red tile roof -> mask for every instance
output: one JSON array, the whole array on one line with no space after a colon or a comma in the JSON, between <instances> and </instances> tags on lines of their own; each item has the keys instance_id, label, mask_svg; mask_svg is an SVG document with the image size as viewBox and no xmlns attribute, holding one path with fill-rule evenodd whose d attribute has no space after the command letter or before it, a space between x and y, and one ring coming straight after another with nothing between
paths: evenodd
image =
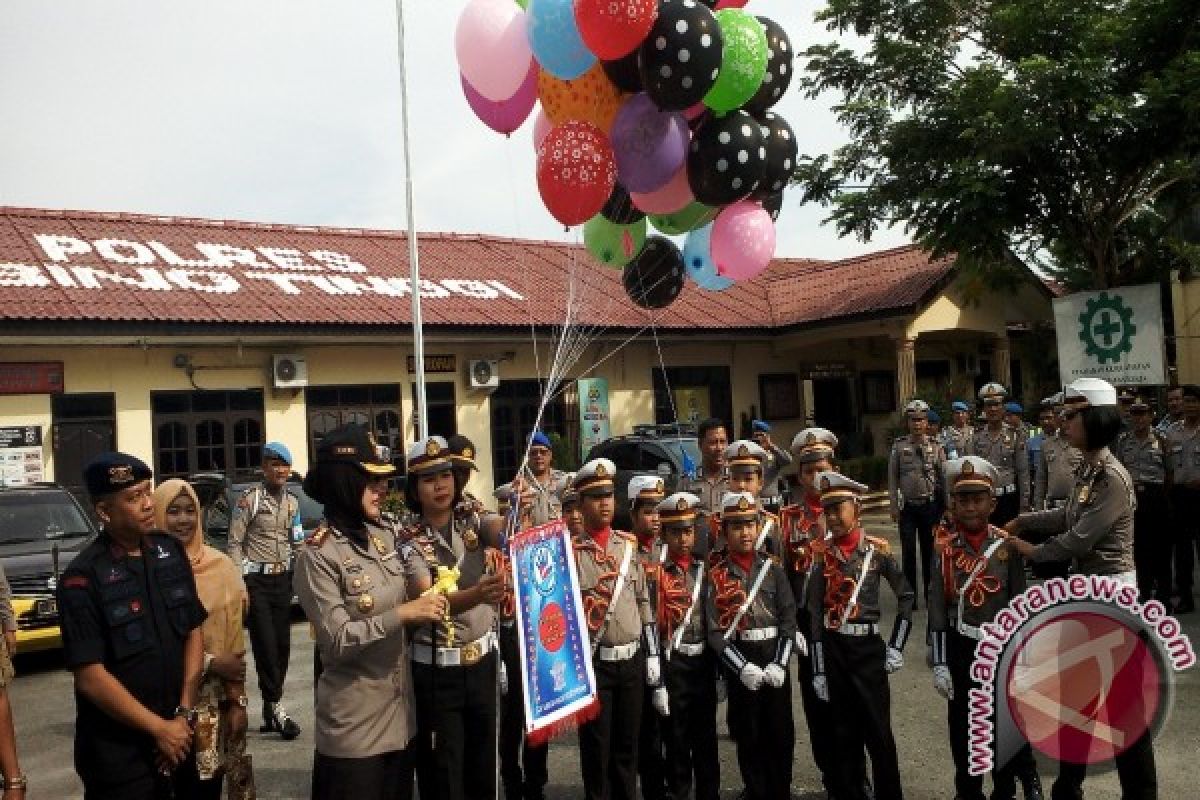
<instances>
[{"instance_id":1,"label":"red tile roof","mask_svg":"<svg viewBox=\"0 0 1200 800\"><path fill-rule=\"evenodd\" d=\"M411 323L407 237L396 232L292 226L109 213L0 208L0 321L183 322L201 324L401 326ZM580 323L633 330L653 323L668 329L763 329L804 325L870 314L900 313L916 307L953 269L953 257L932 261L915 245L845 260L777 259L763 276L716 294L690 284L669 308L652 314L633 305L625 296L618 271L597 265L581 247L559 242L518 240L484 235L422 234L419 238L425 302L421 305L426 326L527 327L532 320L548 326L562 322L568 275L574 275L583 302Z\"/></svg>"}]
</instances>

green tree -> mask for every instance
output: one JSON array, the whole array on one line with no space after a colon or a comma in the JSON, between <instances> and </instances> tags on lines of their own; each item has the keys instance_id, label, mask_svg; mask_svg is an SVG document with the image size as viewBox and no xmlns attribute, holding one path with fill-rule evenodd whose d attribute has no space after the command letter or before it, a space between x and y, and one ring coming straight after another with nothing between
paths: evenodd
<instances>
[{"instance_id":1,"label":"green tree","mask_svg":"<svg viewBox=\"0 0 1200 800\"><path fill-rule=\"evenodd\" d=\"M1196 249L1181 241L1181 223L1196 205L1200 148L1200 3L1192 0L829 0L816 17L840 38L810 48L801 87L811 97L831 90L842 96L833 109L852 140L832 153L802 157L796 177L806 200L828 205L838 232L868 240L878 227L902 223L916 240L936 254L956 252L965 263L991 279L1014 274L1017 263L1039 267L1074 288L1104 288L1160 275L1164 267L1196 261Z\"/></svg>"}]
</instances>

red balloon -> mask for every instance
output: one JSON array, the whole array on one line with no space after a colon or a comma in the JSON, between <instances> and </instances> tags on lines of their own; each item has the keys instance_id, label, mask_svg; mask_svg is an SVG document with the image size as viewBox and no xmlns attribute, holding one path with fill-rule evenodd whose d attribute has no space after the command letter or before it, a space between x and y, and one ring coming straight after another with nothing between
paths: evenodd
<instances>
[{"instance_id":1,"label":"red balloon","mask_svg":"<svg viewBox=\"0 0 1200 800\"><path fill-rule=\"evenodd\" d=\"M539 147L537 154L537 183L543 202L553 217L566 226L581 224L600 212L611 193L616 181L615 157L608 139L595 125L577 120L569 120L551 128Z\"/></svg>"},{"instance_id":2,"label":"red balloon","mask_svg":"<svg viewBox=\"0 0 1200 800\"><path fill-rule=\"evenodd\" d=\"M599 58L605 60L615 60L627 55L642 43L657 18L658 8L657 0L574 0L575 20L584 44Z\"/></svg>"}]
</instances>

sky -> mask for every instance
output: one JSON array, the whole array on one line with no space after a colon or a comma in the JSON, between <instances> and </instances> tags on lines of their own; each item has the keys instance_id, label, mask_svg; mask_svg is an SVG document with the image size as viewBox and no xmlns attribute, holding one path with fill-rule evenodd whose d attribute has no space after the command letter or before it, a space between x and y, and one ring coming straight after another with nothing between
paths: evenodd
<instances>
[{"instance_id":1,"label":"sky","mask_svg":"<svg viewBox=\"0 0 1200 800\"><path fill-rule=\"evenodd\" d=\"M0 205L160 214L304 225L403 229L406 214L395 0L53 0L5 0L0 11ZM466 0L404 0L416 228L578 242L580 227L567 232L545 210L537 193L531 119L509 138L493 133L473 116L460 90L453 31ZM906 243L901 230L882 231L869 243L838 237L820 206L802 206L793 188L778 221L778 257L839 258ZM835 96L807 99L793 86L774 110L790 121L802 153L827 153L846 139L829 110ZM782 23L797 50L832 37L812 22L815 0L751 0L746 9Z\"/></svg>"}]
</instances>

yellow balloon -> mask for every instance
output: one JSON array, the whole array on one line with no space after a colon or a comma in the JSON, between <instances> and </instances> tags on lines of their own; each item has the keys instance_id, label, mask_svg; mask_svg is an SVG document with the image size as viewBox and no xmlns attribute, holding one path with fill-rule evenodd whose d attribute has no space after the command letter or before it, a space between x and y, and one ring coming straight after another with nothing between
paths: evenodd
<instances>
[{"instance_id":1,"label":"yellow balloon","mask_svg":"<svg viewBox=\"0 0 1200 800\"><path fill-rule=\"evenodd\" d=\"M547 117L556 125L571 119L589 122L607 134L624 97L618 88L609 79L598 61L594 66L578 78L571 80L560 79L543 70L538 71L538 96Z\"/></svg>"}]
</instances>

